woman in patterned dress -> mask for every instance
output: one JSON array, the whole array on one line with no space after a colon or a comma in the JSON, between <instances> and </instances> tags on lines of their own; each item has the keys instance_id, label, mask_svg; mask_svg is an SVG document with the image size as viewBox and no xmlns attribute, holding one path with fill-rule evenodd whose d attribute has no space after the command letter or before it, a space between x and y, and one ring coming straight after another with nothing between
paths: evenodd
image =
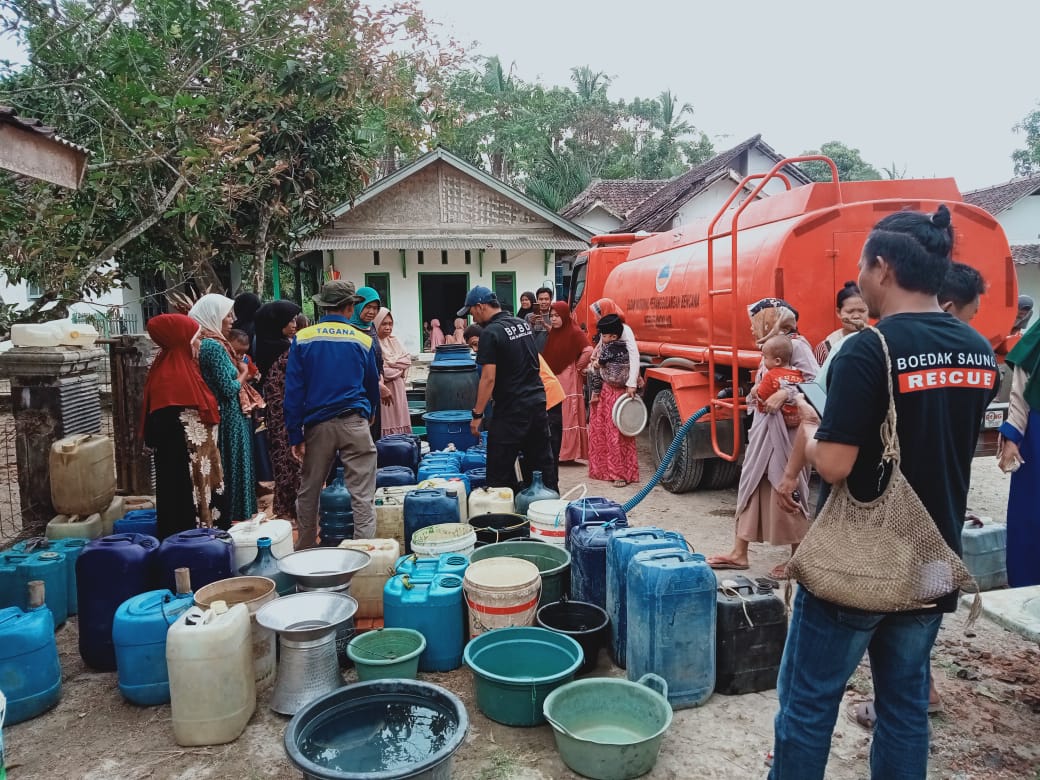
<instances>
[{"instance_id":1,"label":"woman in patterned dress","mask_svg":"<svg viewBox=\"0 0 1040 780\"><path fill-rule=\"evenodd\" d=\"M585 375L593 350L587 335L572 319L569 304L565 301L558 301L551 304L551 326L543 352L543 357L565 390L566 396L555 421L550 409L550 438L556 462L585 461L589 456L588 434L584 393Z\"/></svg>"},{"instance_id":2,"label":"woman in patterned dress","mask_svg":"<svg viewBox=\"0 0 1040 780\"><path fill-rule=\"evenodd\" d=\"M199 351L199 365L202 376L217 400L220 411L219 443L230 512L216 524L224 529L230 527L230 523L250 519L256 514L257 504L252 447L251 419L242 411L239 398L242 379L236 366L234 354L226 338L232 326L234 301L222 295L210 293L199 299L189 312L189 316L202 326L202 340Z\"/></svg>"},{"instance_id":3,"label":"woman in patterned dress","mask_svg":"<svg viewBox=\"0 0 1040 780\"><path fill-rule=\"evenodd\" d=\"M284 419L285 370L292 339L296 332L296 319L301 311L300 307L289 301L276 301L262 305L255 315L256 338L255 355L256 364L261 373L261 387L266 403L266 418L268 441L275 483L273 509L277 517L296 521L296 499L300 486L302 463L292 456Z\"/></svg>"},{"instance_id":4,"label":"woman in patterned dress","mask_svg":"<svg viewBox=\"0 0 1040 780\"><path fill-rule=\"evenodd\" d=\"M183 314L163 314L148 320L147 331L160 350L149 371L143 391L142 427L144 443L153 451L156 480L156 505L159 539L200 526L211 526L219 522L226 513L220 455L217 442L220 417L217 401L203 380L196 359L201 333L199 324Z\"/></svg>"}]
</instances>

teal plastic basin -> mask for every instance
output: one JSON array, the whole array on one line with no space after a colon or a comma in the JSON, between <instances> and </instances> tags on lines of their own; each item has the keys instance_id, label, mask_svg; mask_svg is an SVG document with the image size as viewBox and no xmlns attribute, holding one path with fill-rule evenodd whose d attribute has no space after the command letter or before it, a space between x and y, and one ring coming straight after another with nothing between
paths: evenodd
<instances>
[{"instance_id":1,"label":"teal plastic basin","mask_svg":"<svg viewBox=\"0 0 1040 780\"><path fill-rule=\"evenodd\" d=\"M464 651L464 659L474 675L478 708L491 720L510 726L535 726L544 722L543 705L546 697L559 686L572 681L583 660L581 645L570 637L537 627L507 627L481 634L469 642Z\"/></svg>"}]
</instances>

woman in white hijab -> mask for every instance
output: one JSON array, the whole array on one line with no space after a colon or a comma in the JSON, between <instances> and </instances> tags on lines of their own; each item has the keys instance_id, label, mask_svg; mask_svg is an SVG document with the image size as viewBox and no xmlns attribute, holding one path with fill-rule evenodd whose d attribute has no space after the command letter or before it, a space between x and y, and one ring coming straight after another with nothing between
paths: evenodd
<instances>
[{"instance_id":1,"label":"woman in white hijab","mask_svg":"<svg viewBox=\"0 0 1040 780\"><path fill-rule=\"evenodd\" d=\"M225 492L230 510L229 515L221 518L221 527L228 528L230 523L252 518L257 510L250 417L244 414L240 403L241 379L227 336L232 327L234 300L219 294L206 294L199 299L187 314L201 326L202 339L198 359L202 377L217 399L220 411L219 444L225 480Z\"/></svg>"}]
</instances>

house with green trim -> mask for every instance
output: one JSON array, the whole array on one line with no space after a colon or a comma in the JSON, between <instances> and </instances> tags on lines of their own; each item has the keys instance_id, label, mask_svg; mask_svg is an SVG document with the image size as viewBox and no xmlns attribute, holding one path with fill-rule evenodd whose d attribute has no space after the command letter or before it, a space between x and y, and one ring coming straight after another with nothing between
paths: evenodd
<instances>
[{"instance_id":1,"label":"house with green trim","mask_svg":"<svg viewBox=\"0 0 1040 780\"><path fill-rule=\"evenodd\" d=\"M593 233L549 210L518 191L440 147L368 187L360 196L332 211L333 220L322 231L302 241L298 249L303 252L320 251L325 277L335 276L377 289L395 317L395 334L413 354L422 352L423 324L436 318L447 335L452 332L454 320L469 288L478 284L492 288L506 307L515 311L521 292L546 286L556 289L557 267L588 246Z\"/></svg>"}]
</instances>

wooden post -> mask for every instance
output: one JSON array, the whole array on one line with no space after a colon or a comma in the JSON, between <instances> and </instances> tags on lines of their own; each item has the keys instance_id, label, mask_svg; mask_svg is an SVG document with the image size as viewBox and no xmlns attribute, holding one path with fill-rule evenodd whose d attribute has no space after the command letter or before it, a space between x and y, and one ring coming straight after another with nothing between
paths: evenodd
<instances>
[{"instance_id":1,"label":"wooden post","mask_svg":"<svg viewBox=\"0 0 1040 780\"><path fill-rule=\"evenodd\" d=\"M144 444L140 429L144 384L154 356L155 345L146 334L119 336L111 345L110 361L111 373L113 429L115 449L118 489L127 495L150 495L154 492L152 484L152 458L143 451Z\"/></svg>"}]
</instances>

